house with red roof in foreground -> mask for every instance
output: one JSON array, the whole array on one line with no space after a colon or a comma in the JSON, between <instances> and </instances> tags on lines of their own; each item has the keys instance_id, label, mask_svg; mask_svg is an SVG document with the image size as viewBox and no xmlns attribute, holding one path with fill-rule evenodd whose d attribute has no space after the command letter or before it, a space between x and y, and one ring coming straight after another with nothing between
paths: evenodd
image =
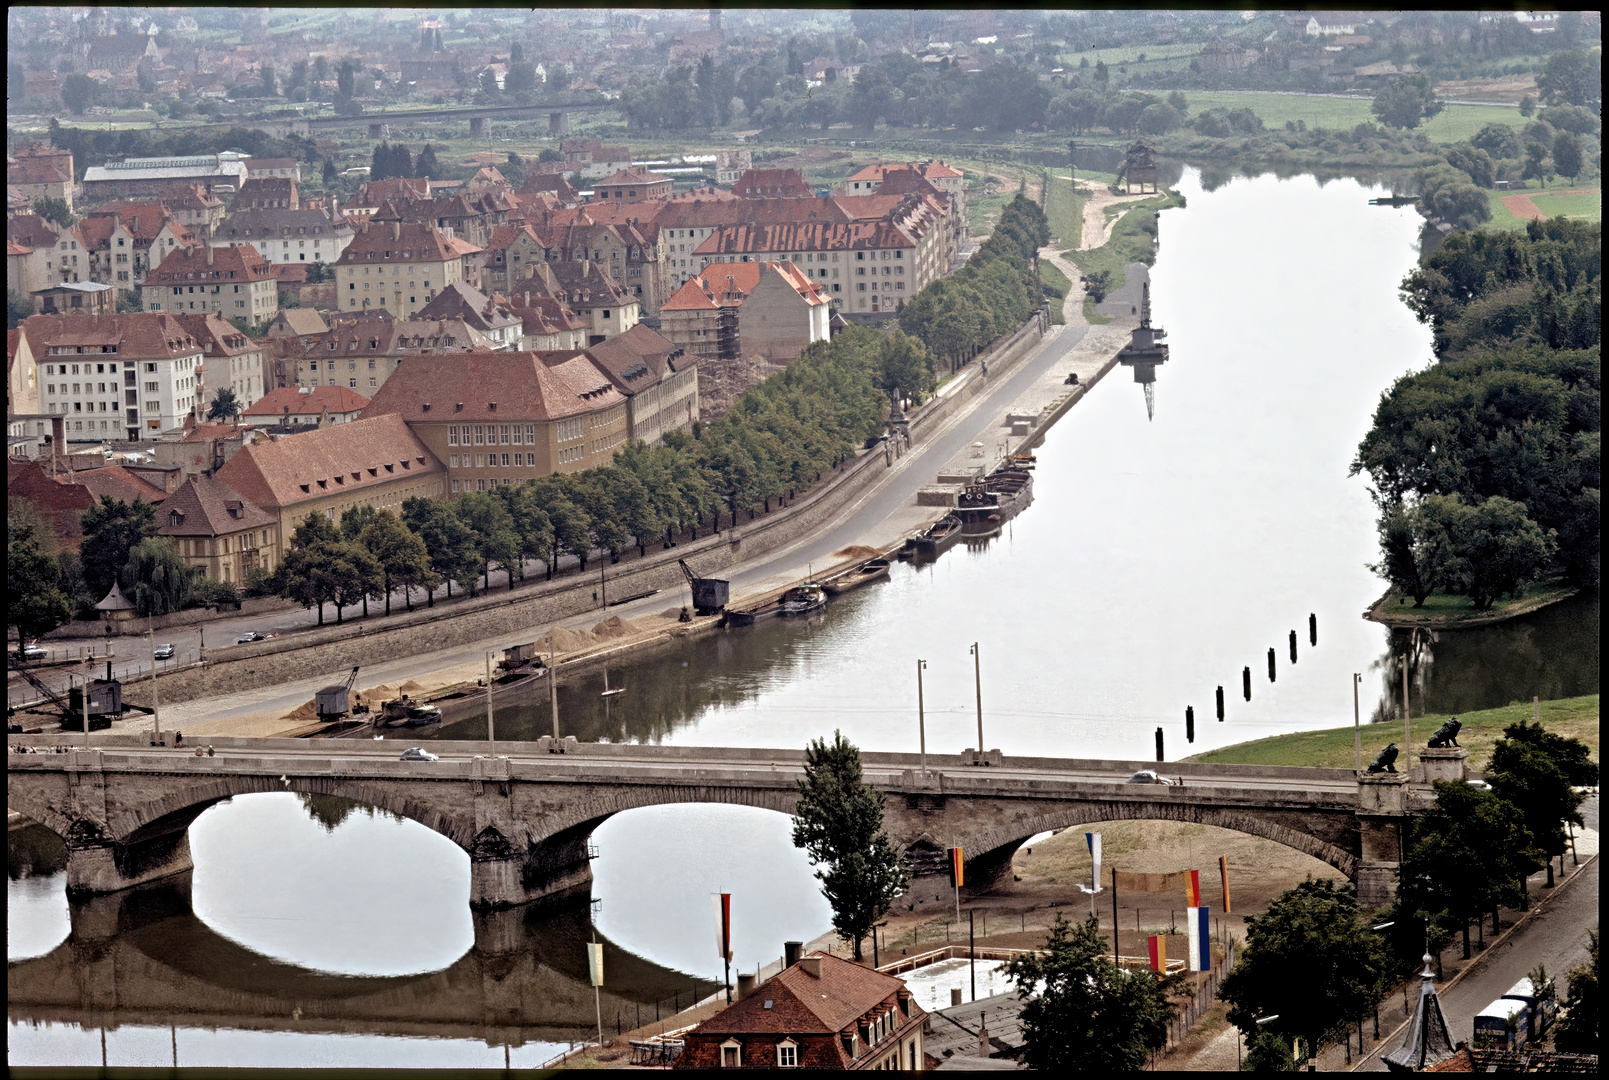
<instances>
[{"instance_id":1,"label":"house with red roof in foreground","mask_svg":"<svg viewBox=\"0 0 1609 1080\"><path fill-rule=\"evenodd\" d=\"M684 1034L685 1046L675 1065L679 1069L754 1069L787 1068L847 1070L924 1069L923 1026L927 1015L902 980L818 951L788 967L731 1006Z\"/></svg>"}]
</instances>

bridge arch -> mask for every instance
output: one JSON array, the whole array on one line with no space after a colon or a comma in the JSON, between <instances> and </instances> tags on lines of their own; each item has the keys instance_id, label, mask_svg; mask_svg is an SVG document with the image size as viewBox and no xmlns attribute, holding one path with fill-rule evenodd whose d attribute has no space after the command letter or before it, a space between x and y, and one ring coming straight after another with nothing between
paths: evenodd
<instances>
[{"instance_id":1,"label":"bridge arch","mask_svg":"<svg viewBox=\"0 0 1609 1080\"><path fill-rule=\"evenodd\" d=\"M54 833L65 841L73 828L74 820L58 811L47 799L32 800L28 795L33 789L28 785L10 784L8 788L7 807Z\"/></svg>"},{"instance_id":2,"label":"bridge arch","mask_svg":"<svg viewBox=\"0 0 1609 1080\"><path fill-rule=\"evenodd\" d=\"M1123 820L1159 820L1213 826L1273 841L1329 864L1353 881L1357 880L1360 858L1331 843L1248 810L1171 802L1134 803L1090 802L1042 813L1021 822L985 830L961 840L961 846L980 860L1001 859L1000 850L1013 847L1038 833L1080 825Z\"/></svg>"},{"instance_id":3,"label":"bridge arch","mask_svg":"<svg viewBox=\"0 0 1609 1080\"><path fill-rule=\"evenodd\" d=\"M128 845L180 828L185 828L211 806L239 795L281 792L332 795L375 807L414 821L448 838L465 851L473 851L476 839L472 821L467 822L444 813L440 807L408 797L408 785L388 785L383 781L351 780L310 776L292 777L283 783L271 776L225 775L205 778L134 805L112 817L108 824L112 839Z\"/></svg>"}]
</instances>

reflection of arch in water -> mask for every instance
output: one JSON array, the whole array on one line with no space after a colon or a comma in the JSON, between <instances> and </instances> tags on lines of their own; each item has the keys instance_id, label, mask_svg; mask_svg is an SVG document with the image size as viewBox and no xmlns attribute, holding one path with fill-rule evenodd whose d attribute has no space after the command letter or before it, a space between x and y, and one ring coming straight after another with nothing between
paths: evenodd
<instances>
[{"instance_id":1,"label":"reflection of arch in water","mask_svg":"<svg viewBox=\"0 0 1609 1080\"><path fill-rule=\"evenodd\" d=\"M155 884L71 904L72 936L48 955L8 965L8 1007L13 1020L70 1022L93 1028L137 1024L165 1026L181 1015L187 1024L263 1030L380 1034L483 1039L491 1045L567 1040L596 1022L583 945L594 938L588 905L475 913L475 945L450 967L434 973L386 977L350 977L318 972L262 956L211 930L190 908L188 875L177 875ZM604 947L608 984L603 989L603 1005L634 1016L637 1007L679 994L685 1003L694 987L707 994L711 986L633 955L597 934Z\"/></svg>"}]
</instances>

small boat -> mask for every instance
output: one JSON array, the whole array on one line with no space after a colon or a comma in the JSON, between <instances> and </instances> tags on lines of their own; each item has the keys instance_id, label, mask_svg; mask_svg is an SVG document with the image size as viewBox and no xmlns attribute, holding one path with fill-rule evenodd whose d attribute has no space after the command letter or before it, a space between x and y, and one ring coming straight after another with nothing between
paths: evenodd
<instances>
[{"instance_id":1,"label":"small boat","mask_svg":"<svg viewBox=\"0 0 1609 1080\"><path fill-rule=\"evenodd\" d=\"M827 604L827 594L821 585L814 583L806 583L788 590L783 595L781 603L781 612L785 615L802 615L819 610Z\"/></svg>"},{"instance_id":2,"label":"small boat","mask_svg":"<svg viewBox=\"0 0 1609 1080\"><path fill-rule=\"evenodd\" d=\"M608 698L625 693L625 687L621 687L609 688L607 667L604 667L603 675L604 681L604 688L600 696L603 698Z\"/></svg>"},{"instance_id":3,"label":"small boat","mask_svg":"<svg viewBox=\"0 0 1609 1080\"><path fill-rule=\"evenodd\" d=\"M375 722L380 726L397 726L416 727L438 722L442 719L441 709L436 705L419 702L406 695L401 698L384 702L379 716Z\"/></svg>"},{"instance_id":4,"label":"small boat","mask_svg":"<svg viewBox=\"0 0 1609 1080\"><path fill-rule=\"evenodd\" d=\"M741 627L752 626L757 622L777 616L782 613L782 604L780 599L758 606L745 609L729 609L723 613L719 625L725 627Z\"/></svg>"},{"instance_id":5,"label":"small boat","mask_svg":"<svg viewBox=\"0 0 1609 1080\"><path fill-rule=\"evenodd\" d=\"M837 596L875 581L888 578L890 571L890 561L882 558L874 558L849 569L821 583L822 589L830 596Z\"/></svg>"},{"instance_id":6,"label":"small boat","mask_svg":"<svg viewBox=\"0 0 1609 1080\"><path fill-rule=\"evenodd\" d=\"M952 513L947 515L928 529L907 540L907 547L916 558L930 559L935 558L954 545L960 538L962 531L962 521L956 514Z\"/></svg>"}]
</instances>

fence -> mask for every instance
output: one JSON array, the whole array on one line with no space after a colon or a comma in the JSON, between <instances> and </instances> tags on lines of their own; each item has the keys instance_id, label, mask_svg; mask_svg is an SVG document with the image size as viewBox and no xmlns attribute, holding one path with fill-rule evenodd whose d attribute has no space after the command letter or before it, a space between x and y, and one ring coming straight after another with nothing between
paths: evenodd
<instances>
[{"instance_id":1,"label":"fence","mask_svg":"<svg viewBox=\"0 0 1609 1080\"><path fill-rule=\"evenodd\" d=\"M1196 994L1181 1006L1169 1026L1167 1044L1153 1055L1153 1066L1158 1055L1165 1053L1180 1043L1204 1013L1215 1004L1217 991L1222 979L1234 968L1238 954L1231 942L1223 958L1216 963L1213 969L1199 985ZM1169 975L1174 972L1173 961L1169 961Z\"/></svg>"}]
</instances>

